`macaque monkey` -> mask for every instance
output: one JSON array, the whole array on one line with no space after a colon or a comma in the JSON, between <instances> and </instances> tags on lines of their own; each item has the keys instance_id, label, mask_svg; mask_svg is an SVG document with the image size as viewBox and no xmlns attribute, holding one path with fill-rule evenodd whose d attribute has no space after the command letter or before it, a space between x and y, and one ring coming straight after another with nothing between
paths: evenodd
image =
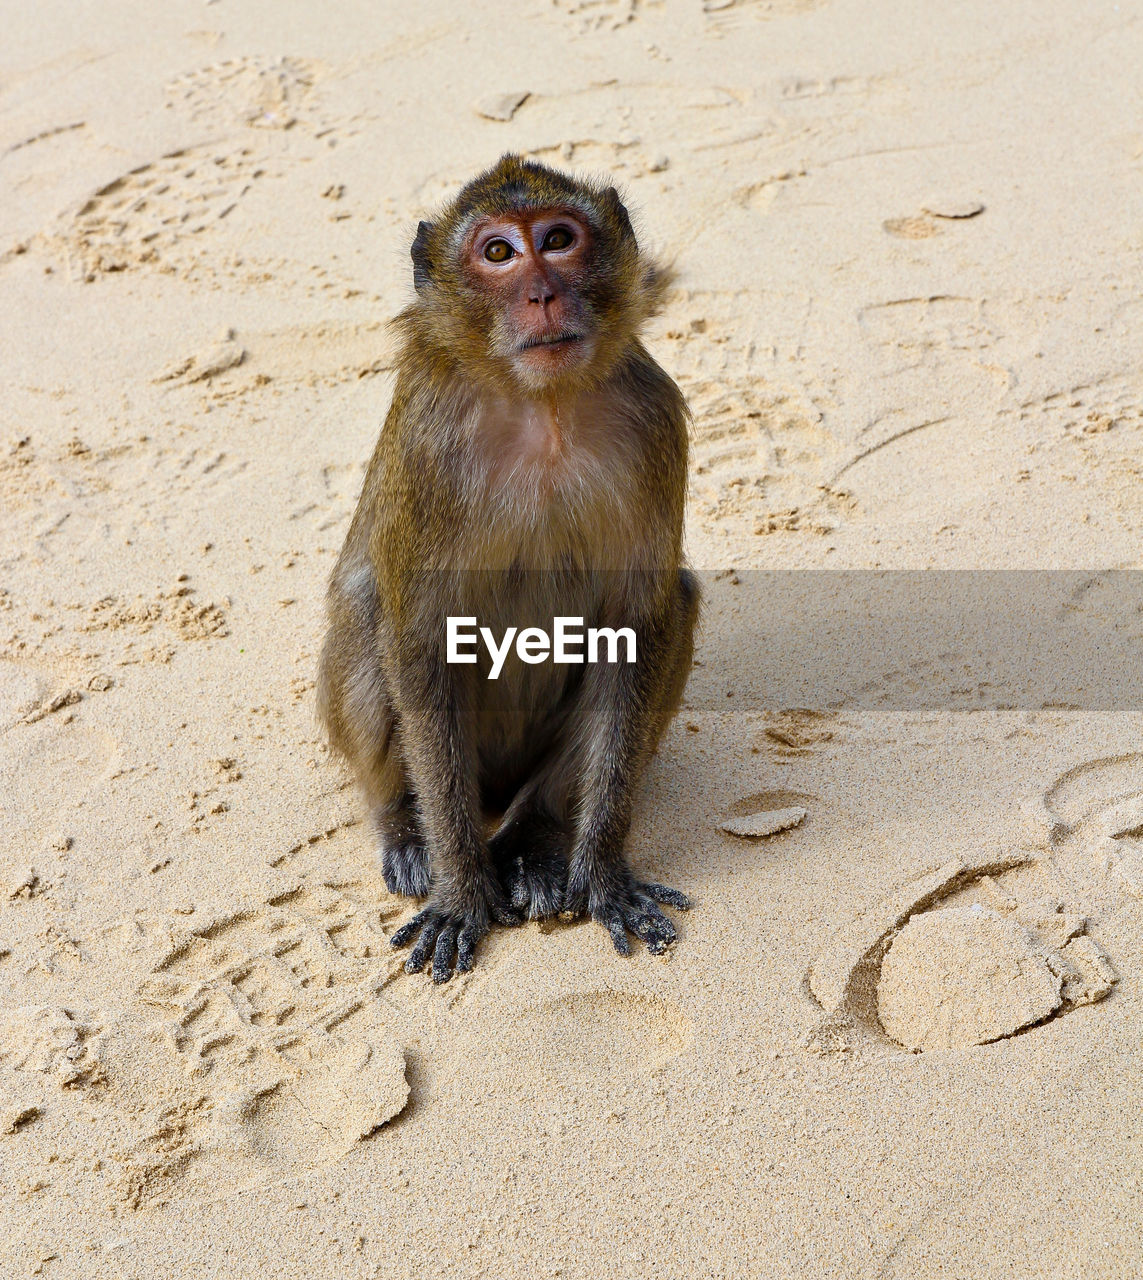
<instances>
[{"instance_id":1,"label":"macaque monkey","mask_svg":"<svg viewBox=\"0 0 1143 1280\"><path fill-rule=\"evenodd\" d=\"M690 906L682 892L635 879L623 853L639 772L678 705L690 668L700 592L681 550L688 460L688 410L681 392L639 341L640 327L661 303L669 276L641 253L617 191L508 154L462 189L434 221L420 223L411 249L416 300L394 321L401 340L393 399L328 591L329 627L320 662L318 704L331 741L357 774L380 842L383 876L390 891L429 900L391 939L395 947L413 944L405 969L417 973L429 960L436 983L471 968L477 943L493 923L587 912L608 930L617 952L629 953L629 931L657 954L676 941L676 930L659 905ZM482 646L466 661L446 661L446 620L461 617L495 633L570 616L595 627L634 630L637 660L577 664L508 657L494 680ZM484 832L488 814L502 815L490 839Z\"/></svg>"}]
</instances>

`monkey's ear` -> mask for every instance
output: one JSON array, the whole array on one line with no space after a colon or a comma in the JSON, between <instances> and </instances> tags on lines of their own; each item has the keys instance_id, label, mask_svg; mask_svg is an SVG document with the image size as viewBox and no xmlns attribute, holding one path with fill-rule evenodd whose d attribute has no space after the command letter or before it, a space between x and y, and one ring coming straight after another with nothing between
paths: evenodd
<instances>
[{"instance_id":1,"label":"monkey's ear","mask_svg":"<svg viewBox=\"0 0 1143 1280\"><path fill-rule=\"evenodd\" d=\"M603 194L603 200L604 206L615 219L621 234L624 238L633 237L634 233L628 212L617 191L614 187L608 187Z\"/></svg>"},{"instance_id":2,"label":"monkey's ear","mask_svg":"<svg viewBox=\"0 0 1143 1280\"><path fill-rule=\"evenodd\" d=\"M428 251L428 242L434 229L431 223L421 220L418 225L417 232L411 247L411 255L413 263L413 277L415 289L422 293L432 282L431 267Z\"/></svg>"},{"instance_id":3,"label":"monkey's ear","mask_svg":"<svg viewBox=\"0 0 1143 1280\"><path fill-rule=\"evenodd\" d=\"M652 262L648 265L644 278L644 296L646 312L649 315L657 314L664 305L666 295L677 277L673 265Z\"/></svg>"}]
</instances>

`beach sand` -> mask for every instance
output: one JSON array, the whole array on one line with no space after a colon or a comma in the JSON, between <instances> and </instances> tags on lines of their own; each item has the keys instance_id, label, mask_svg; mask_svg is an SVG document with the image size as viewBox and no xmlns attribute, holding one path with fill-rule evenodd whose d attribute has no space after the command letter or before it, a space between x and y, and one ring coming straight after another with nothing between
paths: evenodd
<instances>
[{"instance_id":1,"label":"beach sand","mask_svg":"<svg viewBox=\"0 0 1143 1280\"><path fill-rule=\"evenodd\" d=\"M950 642L931 661L896 643L869 643L858 681L825 623L798 631L799 597L858 575L787 575L781 604L757 570L1092 570L1139 567L1143 460L1143 10L1138 3L911 4L880 0L529 0L497 4L43 3L6 12L0 78L0 1275L66 1280L290 1277L1125 1277L1143 1274L1143 701L1024 691L1006 698ZM597 925L551 922L491 933L472 973L437 988L387 945L411 904L385 892L358 794L315 723L314 681L325 590L392 387L389 319L412 295L408 248L417 218L507 149L620 182L643 238L679 272L648 346L685 391L695 412L688 552L706 580L707 611L688 699L648 770L628 848L635 867L694 896L670 955L618 957ZM833 675L787 699L767 635L794 620L783 647ZM1097 574L1042 616L1111 610ZM744 839L721 829L732 818L790 808L777 833ZM1119 633L1138 644L1137 611Z\"/></svg>"}]
</instances>

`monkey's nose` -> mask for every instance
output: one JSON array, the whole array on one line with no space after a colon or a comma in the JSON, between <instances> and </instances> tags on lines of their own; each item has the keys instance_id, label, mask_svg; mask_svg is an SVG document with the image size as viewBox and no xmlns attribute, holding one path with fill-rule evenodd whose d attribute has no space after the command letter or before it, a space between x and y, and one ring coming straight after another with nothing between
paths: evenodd
<instances>
[{"instance_id":1,"label":"monkey's nose","mask_svg":"<svg viewBox=\"0 0 1143 1280\"><path fill-rule=\"evenodd\" d=\"M546 307L555 297L555 291L550 282L542 276L537 276L531 283L528 294L530 302Z\"/></svg>"}]
</instances>

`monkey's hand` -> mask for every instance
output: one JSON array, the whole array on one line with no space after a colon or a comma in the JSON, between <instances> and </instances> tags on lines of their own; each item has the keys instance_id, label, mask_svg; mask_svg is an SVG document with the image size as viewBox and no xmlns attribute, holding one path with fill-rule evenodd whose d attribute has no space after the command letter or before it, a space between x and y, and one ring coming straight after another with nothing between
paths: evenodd
<instances>
[{"instance_id":1,"label":"monkey's hand","mask_svg":"<svg viewBox=\"0 0 1143 1280\"><path fill-rule=\"evenodd\" d=\"M492 921L505 925L519 925L522 919L506 908L497 895L490 894L487 902L465 908L457 908L435 899L394 933L390 940L392 947L403 947L417 938L404 969L410 974L420 972L431 955L432 960L431 975L435 983L443 983L451 977L455 967L455 972L465 972L472 969L476 945L488 931Z\"/></svg>"},{"instance_id":2,"label":"monkey's hand","mask_svg":"<svg viewBox=\"0 0 1143 1280\"><path fill-rule=\"evenodd\" d=\"M629 932L643 940L651 954L661 954L677 940L674 924L658 907L663 903L686 911L691 905L689 898L679 891L657 883L638 882L624 866L618 874L601 883L585 872L572 872L565 897L564 913L577 916L586 913L608 930L616 951L623 955L630 954Z\"/></svg>"}]
</instances>

